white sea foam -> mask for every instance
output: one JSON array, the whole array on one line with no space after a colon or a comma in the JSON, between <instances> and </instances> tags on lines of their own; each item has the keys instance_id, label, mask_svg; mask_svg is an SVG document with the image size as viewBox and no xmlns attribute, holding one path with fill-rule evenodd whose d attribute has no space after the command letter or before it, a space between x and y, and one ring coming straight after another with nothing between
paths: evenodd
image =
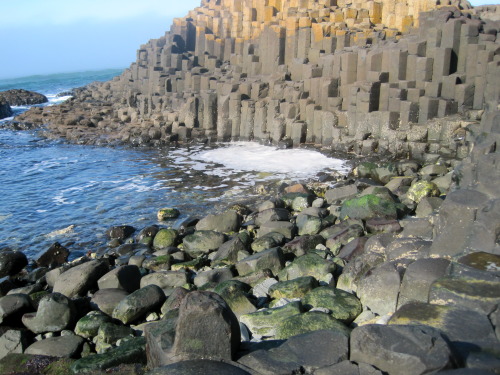
<instances>
[{"instance_id":1,"label":"white sea foam","mask_svg":"<svg viewBox=\"0 0 500 375\"><path fill-rule=\"evenodd\" d=\"M202 151L194 155L193 158L207 162L222 164L225 168L217 168L208 172L211 174L216 174L220 176L229 176L231 171L266 172L282 175L289 177L300 177L305 178L313 176L323 170L334 170L343 173L348 173L348 168L343 160L328 157L314 150L296 149L281 150L274 147L266 146L251 142L235 142L227 145L229 146L207 151Z\"/></svg>"},{"instance_id":2,"label":"white sea foam","mask_svg":"<svg viewBox=\"0 0 500 375\"><path fill-rule=\"evenodd\" d=\"M47 104L47 106L50 106L60 104L73 97L72 95L62 96L59 97L55 95L47 95L47 99L50 101Z\"/></svg>"}]
</instances>

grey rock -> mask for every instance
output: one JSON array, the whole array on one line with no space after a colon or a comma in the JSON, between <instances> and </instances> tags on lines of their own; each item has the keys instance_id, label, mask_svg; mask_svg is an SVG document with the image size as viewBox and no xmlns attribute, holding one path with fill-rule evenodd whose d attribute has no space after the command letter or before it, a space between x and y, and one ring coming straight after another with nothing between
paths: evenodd
<instances>
[{"instance_id":1,"label":"grey rock","mask_svg":"<svg viewBox=\"0 0 500 375\"><path fill-rule=\"evenodd\" d=\"M283 253L287 254L291 253L299 257L308 253L315 250L316 246L320 244L325 245L325 239L321 235L317 235L311 236L306 235L304 236L299 236L288 242L282 247Z\"/></svg>"},{"instance_id":2,"label":"grey rock","mask_svg":"<svg viewBox=\"0 0 500 375\"><path fill-rule=\"evenodd\" d=\"M265 337L272 337L276 335L276 329L280 322L290 317L302 313L302 306L300 302L296 301L297 302L291 302L283 306L274 308L264 309L251 313L242 315L239 320L246 325L253 335Z\"/></svg>"},{"instance_id":3,"label":"grey rock","mask_svg":"<svg viewBox=\"0 0 500 375\"><path fill-rule=\"evenodd\" d=\"M353 185L348 185L327 190L324 194L328 204L332 204L346 199L354 197L358 192L356 185L352 184Z\"/></svg>"},{"instance_id":4,"label":"grey rock","mask_svg":"<svg viewBox=\"0 0 500 375\"><path fill-rule=\"evenodd\" d=\"M382 372L374 368L373 366L363 363L356 364L356 363L346 360L330 366L324 367L314 371L314 375L382 375Z\"/></svg>"},{"instance_id":5,"label":"grey rock","mask_svg":"<svg viewBox=\"0 0 500 375\"><path fill-rule=\"evenodd\" d=\"M261 226L265 223L271 221L288 221L290 218L290 213L287 209L281 208L272 208L259 212L255 220L256 225Z\"/></svg>"},{"instance_id":6,"label":"grey rock","mask_svg":"<svg viewBox=\"0 0 500 375\"><path fill-rule=\"evenodd\" d=\"M90 304L92 308L101 311L109 316L111 316L116 305L129 295L125 290L121 289L114 288L105 289L99 290L93 295L91 299Z\"/></svg>"},{"instance_id":7,"label":"grey rock","mask_svg":"<svg viewBox=\"0 0 500 375\"><path fill-rule=\"evenodd\" d=\"M188 294L182 301L178 311L172 309L169 316L163 321L146 326L145 331L148 347L148 366L153 368L189 359L203 359L232 360L238 348L240 341L240 333L238 321L231 310L220 296L215 293L195 291Z\"/></svg>"},{"instance_id":8,"label":"grey rock","mask_svg":"<svg viewBox=\"0 0 500 375\"><path fill-rule=\"evenodd\" d=\"M225 241L225 235L221 233L213 231L197 231L192 234L187 236L183 239L184 249L191 257L195 258L200 255L208 253L218 249Z\"/></svg>"},{"instance_id":9,"label":"grey rock","mask_svg":"<svg viewBox=\"0 0 500 375\"><path fill-rule=\"evenodd\" d=\"M73 301L59 293L53 293L43 297L40 301L37 312L33 313L24 314L22 318L23 324L31 331L35 333L56 332L66 329L71 328L75 321L77 313Z\"/></svg>"},{"instance_id":10,"label":"grey rock","mask_svg":"<svg viewBox=\"0 0 500 375\"><path fill-rule=\"evenodd\" d=\"M283 235L287 239L292 239L295 235L297 228L293 223L285 221L271 221L262 224L258 233L260 237L270 233L279 233Z\"/></svg>"},{"instance_id":11,"label":"grey rock","mask_svg":"<svg viewBox=\"0 0 500 375\"><path fill-rule=\"evenodd\" d=\"M97 336L99 328L102 324L106 323L111 321L111 317L99 311L92 311L83 317L76 323L75 332L78 335L85 338L91 338Z\"/></svg>"},{"instance_id":12,"label":"grey rock","mask_svg":"<svg viewBox=\"0 0 500 375\"><path fill-rule=\"evenodd\" d=\"M425 374L449 368L452 366L452 357L450 349L439 331L430 327L422 326L393 325L389 326L379 325L365 325L354 329L351 334L350 343L350 361L368 363L389 374Z\"/></svg>"},{"instance_id":13,"label":"grey rock","mask_svg":"<svg viewBox=\"0 0 500 375\"><path fill-rule=\"evenodd\" d=\"M224 268L218 268L206 271L200 272L196 275L193 281L194 285L200 287L208 283L213 283L217 284L227 280L231 280L234 276L230 268L226 267Z\"/></svg>"},{"instance_id":14,"label":"grey rock","mask_svg":"<svg viewBox=\"0 0 500 375\"><path fill-rule=\"evenodd\" d=\"M177 309L179 308L183 298L190 292L186 289L181 287L176 287L168 297L164 304L163 304L161 308L161 312L164 316L166 314L171 310Z\"/></svg>"},{"instance_id":15,"label":"grey rock","mask_svg":"<svg viewBox=\"0 0 500 375\"><path fill-rule=\"evenodd\" d=\"M300 236L305 235L316 235L321 231L322 227L322 222L321 218L301 213L297 218L296 222L298 229L298 233Z\"/></svg>"},{"instance_id":16,"label":"grey rock","mask_svg":"<svg viewBox=\"0 0 500 375\"><path fill-rule=\"evenodd\" d=\"M149 285L139 289L127 296L119 302L113 310L112 317L119 320L124 324L128 324L137 320L146 314L160 308L166 299L165 295L161 288L155 285Z\"/></svg>"},{"instance_id":17,"label":"grey rock","mask_svg":"<svg viewBox=\"0 0 500 375\"><path fill-rule=\"evenodd\" d=\"M108 266L105 262L98 260L93 260L73 267L59 275L56 280L53 288L53 292L63 294L70 298L78 296L83 296L90 290L97 287L97 280L108 272Z\"/></svg>"},{"instance_id":18,"label":"grey rock","mask_svg":"<svg viewBox=\"0 0 500 375\"><path fill-rule=\"evenodd\" d=\"M276 328L276 332L275 339L288 339L293 336L322 329L325 329L334 331L349 337L351 330L338 320L326 313L318 311L310 311L305 313L294 315L281 321Z\"/></svg>"},{"instance_id":19,"label":"grey rock","mask_svg":"<svg viewBox=\"0 0 500 375\"><path fill-rule=\"evenodd\" d=\"M184 271L159 271L146 275L142 277L140 283L140 287L142 288L148 285L156 285L163 289L167 289L172 288L183 286L189 282L189 275Z\"/></svg>"},{"instance_id":20,"label":"grey rock","mask_svg":"<svg viewBox=\"0 0 500 375\"><path fill-rule=\"evenodd\" d=\"M133 337L134 332L130 327L121 325L115 324L111 322L104 322L98 327L97 340L99 343L112 344L116 344L117 341L126 337Z\"/></svg>"},{"instance_id":21,"label":"grey rock","mask_svg":"<svg viewBox=\"0 0 500 375\"><path fill-rule=\"evenodd\" d=\"M237 232L241 224L241 217L234 210L229 210L221 214L213 215L209 215L199 221L196 225L196 231L204 230L215 231L223 233L233 232Z\"/></svg>"},{"instance_id":22,"label":"grey rock","mask_svg":"<svg viewBox=\"0 0 500 375\"><path fill-rule=\"evenodd\" d=\"M52 337L35 342L26 349L25 353L27 354L59 357L70 358L74 358L78 357L82 349L83 344L85 340L81 337L76 335L68 335L66 336Z\"/></svg>"},{"instance_id":23,"label":"grey rock","mask_svg":"<svg viewBox=\"0 0 500 375\"><path fill-rule=\"evenodd\" d=\"M224 243L220 246L212 259L215 261L227 261L232 263L236 263L238 259L238 252L247 250L247 245L238 237L236 237Z\"/></svg>"},{"instance_id":24,"label":"grey rock","mask_svg":"<svg viewBox=\"0 0 500 375\"><path fill-rule=\"evenodd\" d=\"M259 238L255 239L251 245L252 250L255 252L259 252L268 249L280 246L284 244L286 239L282 233L271 231L273 232L264 233L261 235L259 230Z\"/></svg>"},{"instance_id":25,"label":"grey rock","mask_svg":"<svg viewBox=\"0 0 500 375\"><path fill-rule=\"evenodd\" d=\"M142 276L137 266L129 265L125 265L116 268L110 271L99 279L97 282L99 289L114 288L118 288L123 289L129 293L134 291L138 289L140 285L140 281Z\"/></svg>"},{"instance_id":26,"label":"grey rock","mask_svg":"<svg viewBox=\"0 0 500 375\"><path fill-rule=\"evenodd\" d=\"M271 248L247 257L241 261L237 262L235 266L240 276L247 275L253 272L264 269L269 269L275 274L279 272L283 268L285 263L283 254L280 248Z\"/></svg>"},{"instance_id":27,"label":"grey rock","mask_svg":"<svg viewBox=\"0 0 500 375\"><path fill-rule=\"evenodd\" d=\"M341 333L335 331L325 330L317 330L292 337L279 347L268 350L257 350L240 358L238 362L250 368L263 375L284 374L300 373L302 370L309 374L322 367L328 366L348 359L348 337Z\"/></svg>"},{"instance_id":28,"label":"grey rock","mask_svg":"<svg viewBox=\"0 0 500 375\"><path fill-rule=\"evenodd\" d=\"M6 331L0 337L0 360L6 356L10 353L23 353L28 346L31 342L32 334L25 330L17 330L11 329Z\"/></svg>"}]
</instances>

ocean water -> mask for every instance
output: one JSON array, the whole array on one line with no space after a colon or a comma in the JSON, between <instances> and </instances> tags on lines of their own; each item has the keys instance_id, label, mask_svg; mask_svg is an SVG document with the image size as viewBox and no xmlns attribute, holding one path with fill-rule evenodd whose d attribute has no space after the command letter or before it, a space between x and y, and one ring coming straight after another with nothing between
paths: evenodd
<instances>
[{"instance_id":1,"label":"ocean water","mask_svg":"<svg viewBox=\"0 0 500 375\"><path fill-rule=\"evenodd\" d=\"M74 145L61 141L48 140L38 136L36 132L16 132L0 128L0 246L23 251L32 258L56 241L68 247L72 259L106 245L105 230L114 225L130 224L139 230L151 224L168 225L173 223L157 223L156 212L161 207L176 207L182 212L181 218L192 216L200 217L222 210L230 204L253 197L255 184L286 179L296 181L314 178L320 172L348 172L345 163L312 150L282 150L249 142L243 142L160 149L117 148ZM55 97L58 93L98 80L108 80L121 71L105 71L30 77L14 80L0 80L0 91L12 88L23 88L40 92L48 96L52 105L66 99ZM27 109L18 107L16 113Z\"/></svg>"}]
</instances>

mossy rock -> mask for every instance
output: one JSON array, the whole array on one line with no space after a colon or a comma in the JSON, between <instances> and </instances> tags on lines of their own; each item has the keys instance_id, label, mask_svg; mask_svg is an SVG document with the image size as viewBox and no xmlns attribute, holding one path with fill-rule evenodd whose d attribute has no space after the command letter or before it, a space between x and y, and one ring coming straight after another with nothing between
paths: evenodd
<instances>
[{"instance_id":1,"label":"mossy rock","mask_svg":"<svg viewBox=\"0 0 500 375\"><path fill-rule=\"evenodd\" d=\"M86 315L79 320L76 325L75 330L76 334L85 338L89 338L97 336L99 328L101 325L107 322L111 322L111 317L99 311L92 311Z\"/></svg>"},{"instance_id":2,"label":"mossy rock","mask_svg":"<svg viewBox=\"0 0 500 375\"><path fill-rule=\"evenodd\" d=\"M500 255L484 252L475 252L464 256L458 259L458 263L483 271L491 272L496 275L500 277Z\"/></svg>"},{"instance_id":3,"label":"mossy rock","mask_svg":"<svg viewBox=\"0 0 500 375\"><path fill-rule=\"evenodd\" d=\"M257 238L251 245L252 250L255 252L259 252L268 249L283 245L285 241L285 237L282 233L274 232L270 232L261 237Z\"/></svg>"},{"instance_id":4,"label":"mossy rock","mask_svg":"<svg viewBox=\"0 0 500 375\"><path fill-rule=\"evenodd\" d=\"M341 208L340 219L344 220L348 218L353 219L367 220L372 218L379 217L390 219L397 219L397 208L395 202L372 194L368 194L357 198L350 199L344 202Z\"/></svg>"},{"instance_id":5,"label":"mossy rock","mask_svg":"<svg viewBox=\"0 0 500 375\"><path fill-rule=\"evenodd\" d=\"M172 261L172 257L169 255L164 255L160 256L154 256L150 258L144 260L142 264L142 268L154 271L165 271L170 269Z\"/></svg>"},{"instance_id":6,"label":"mossy rock","mask_svg":"<svg viewBox=\"0 0 500 375\"><path fill-rule=\"evenodd\" d=\"M146 364L146 339L143 337L138 337L136 338L132 338L124 342L118 347L112 349L105 353L101 354L91 355L77 360L71 365L71 369L75 374L88 372L96 370L105 370L122 364L139 363Z\"/></svg>"},{"instance_id":7,"label":"mossy rock","mask_svg":"<svg viewBox=\"0 0 500 375\"><path fill-rule=\"evenodd\" d=\"M180 216L180 212L178 209L174 208L162 208L158 210L157 215L158 220L163 221L170 219L174 219L179 217Z\"/></svg>"},{"instance_id":8,"label":"mossy rock","mask_svg":"<svg viewBox=\"0 0 500 375\"><path fill-rule=\"evenodd\" d=\"M170 247L176 245L178 240L178 233L176 230L170 229L160 229L156 235L155 236L153 242L153 247L157 249L162 249Z\"/></svg>"},{"instance_id":9,"label":"mossy rock","mask_svg":"<svg viewBox=\"0 0 500 375\"><path fill-rule=\"evenodd\" d=\"M298 193L290 193L284 194L281 198L284 203L286 207L292 208L296 211L300 211L310 206L314 197L310 194L297 192Z\"/></svg>"},{"instance_id":10,"label":"mossy rock","mask_svg":"<svg viewBox=\"0 0 500 375\"><path fill-rule=\"evenodd\" d=\"M327 287L318 287L307 294L303 301L305 305L309 305L314 308L320 307L330 309L332 317L346 324L350 324L362 311L362 305L359 299L354 295L343 290Z\"/></svg>"},{"instance_id":11,"label":"mossy rock","mask_svg":"<svg viewBox=\"0 0 500 375\"><path fill-rule=\"evenodd\" d=\"M360 178L370 178L374 176L373 174L376 168L377 168L377 164L370 162L361 162L355 169L355 174Z\"/></svg>"},{"instance_id":12,"label":"mossy rock","mask_svg":"<svg viewBox=\"0 0 500 375\"><path fill-rule=\"evenodd\" d=\"M313 312L309 312L292 316L280 322L279 323L276 329L275 339L286 339L301 334L314 331L327 329L339 332L349 337L350 333L350 329L341 322L330 315L322 312L315 311Z\"/></svg>"},{"instance_id":13,"label":"mossy rock","mask_svg":"<svg viewBox=\"0 0 500 375\"><path fill-rule=\"evenodd\" d=\"M278 276L281 281L291 280L302 277L311 276L320 281L329 282L331 279L331 275L336 271L336 265L331 261L325 259L315 253L311 252L297 258L285 268L279 272Z\"/></svg>"},{"instance_id":14,"label":"mossy rock","mask_svg":"<svg viewBox=\"0 0 500 375\"><path fill-rule=\"evenodd\" d=\"M208 259L204 256L201 256L197 258L190 261L179 263L178 263L171 265L171 270L174 271L186 270L197 271L202 268L208 265L209 263Z\"/></svg>"},{"instance_id":15,"label":"mossy rock","mask_svg":"<svg viewBox=\"0 0 500 375\"><path fill-rule=\"evenodd\" d=\"M191 257L195 258L200 255L205 254L218 249L225 241L226 237L224 234L215 231L205 230L198 230L192 234L187 236L183 239L184 249Z\"/></svg>"},{"instance_id":16,"label":"mossy rock","mask_svg":"<svg viewBox=\"0 0 500 375\"><path fill-rule=\"evenodd\" d=\"M319 286L318 281L314 277L310 276L296 278L288 281L282 281L275 284L270 287L269 292L270 296L277 299L286 298L302 298L309 292Z\"/></svg>"},{"instance_id":17,"label":"mossy rock","mask_svg":"<svg viewBox=\"0 0 500 375\"><path fill-rule=\"evenodd\" d=\"M253 335L257 335L265 337L273 337L276 332L276 328L280 322L298 314L302 313L302 304L298 301L297 301L286 304L285 306L260 310L253 313L242 315L240 318L240 322L246 325L252 333Z\"/></svg>"},{"instance_id":18,"label":"mossy rock","mask_svg":"<svg viewBox=\"0 0 500 375\"><path fill-rule=\"evenodd\" d=\"M248 294L242 289L236 288L234 284L227 284L221 288L219 284L215 289L218 294L224 299L231 309L236 316L238 318L243 315L255 312L257 309L250 299ZM229 282L234 282L234 280L230 280ZM240 284L247 285L240 282Z\"/></svg>"},{"instance_id":19,"label":"mossy rock","mask_svg":"<svg viewBox=\"0 0 500 375\"><path fill-rule=\"evenodd\" d=\"M435 183L423 180L412 184L410 188L407 193L407 197L417 203L418 203L425 197L437 197L440 195L440 191L438 187Z\"/></svg>"}]
</instances>

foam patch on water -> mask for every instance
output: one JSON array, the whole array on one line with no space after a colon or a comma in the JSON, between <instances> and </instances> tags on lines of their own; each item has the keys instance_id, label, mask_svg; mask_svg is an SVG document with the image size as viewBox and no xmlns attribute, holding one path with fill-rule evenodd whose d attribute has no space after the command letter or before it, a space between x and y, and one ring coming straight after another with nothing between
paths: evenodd
<instances>
[{"instance_id":1,"label":"foam patch on water","mask_svg":"<svg viewBox=\"0 0 500 375\"><path fill-rule=\"evenodd\" d=\"M193 158L208 162L222 164L225 168L238 171L259 172L264 172L275 174L284 175L288 177L297 177L304 178L311 177L324 170L336 171L342 173L347 173L349 170L344 160L328 157L314 150L296 149L288 149L284 150L251 142L236 142L214 150L203 151L193 155ZM229 175L230 171L212 171L220 174L218 175Z\"/></svg>"},{"instance_id":2,"label":"foam patch on water","mask_svg":"<svg viewBox=\"0 0 500 375\"><path fill-rule=\"evenodd\" d=\"M60 104L73 97L72 95L62 96L59 97L55 95L47 95L47 97L49 100L48 106Z\"/></svg>"}]
</instances>

